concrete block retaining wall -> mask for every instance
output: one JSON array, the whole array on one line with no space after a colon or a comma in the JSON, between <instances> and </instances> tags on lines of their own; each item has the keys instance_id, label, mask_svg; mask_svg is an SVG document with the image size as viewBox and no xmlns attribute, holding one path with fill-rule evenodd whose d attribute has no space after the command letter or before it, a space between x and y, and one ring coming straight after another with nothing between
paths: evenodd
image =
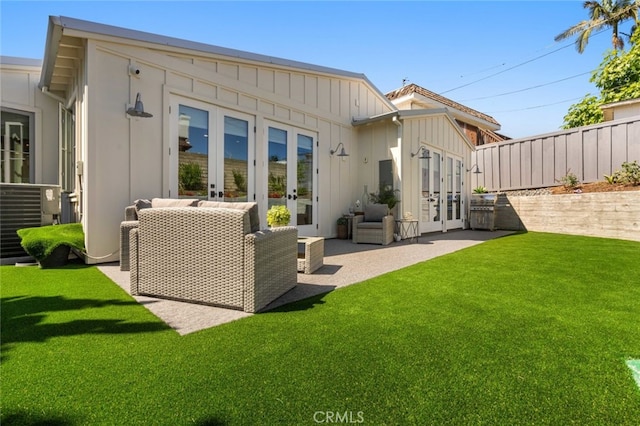
<instances>
[{"instance_id":1,"label":"concrete block retaining wall","mask_svg":"<svg viewBox=\"0 0 640 426\"><path fill-rule=\"evenodd\" d=\"M640 241L640 191L627 191L623 192L590 193L558 195L524 196L517 196L501 194L498 198L496 208L496 228L501 229L537 231L622 239Z\"/></svg>"}]
</instances>

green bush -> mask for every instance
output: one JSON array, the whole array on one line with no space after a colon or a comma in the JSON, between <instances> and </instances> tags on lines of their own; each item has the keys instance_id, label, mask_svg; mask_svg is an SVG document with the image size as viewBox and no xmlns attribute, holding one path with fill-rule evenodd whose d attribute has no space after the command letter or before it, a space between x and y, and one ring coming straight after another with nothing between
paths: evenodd
<instances>
[{"instance_id":1,"label":"green bush","mask_svg":"<svg viewBox=\"0 0 640 426\"><path fill-rule=\"evenodd\" d=\"M580 182L576 175L569 170L568 170L566 175L559 179L558 182L560 182L565 188L572 189L578 186Z\"/></svg>"},{"instance_id":2,"label":"green bush","mask_svg":"<svg viewBox=\"0 0 640 426\"><path fill-rule=\"evenodd\" d=\"M179 167L179 181L181 186L183 190L188 190L197 191L202 189L202 178L203 174L202 169L200 165L196 163L182 163Z\"/></svg>"},{"instance_id":3,"label":"green bush","mask_svg":"<svg viewBox=\"0 0 640 426\"><path fill-rule=\"evenodd\" d=\"M603 175L606 181L611 184L619 184L640 185L640 166L636 160L631 163L625 161L622 165L622 170L617 170L611 175Z\"/></svg>"}]
</instances>

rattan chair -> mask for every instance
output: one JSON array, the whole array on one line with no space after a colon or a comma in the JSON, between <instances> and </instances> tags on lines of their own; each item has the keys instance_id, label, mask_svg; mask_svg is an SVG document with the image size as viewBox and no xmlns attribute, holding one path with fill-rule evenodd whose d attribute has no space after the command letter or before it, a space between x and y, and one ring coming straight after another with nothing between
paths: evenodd
<instances>
[{"instance_id":1,"label":"rattan chair","mask_svg":"<svg viewBox=\"0 0 640 426\"><path fill-rule=\"evenodd\" d=\"M355 243L363 243L387 245L393 241L393 236L395 224L393 216L389 214L388 207L386 204L372 204L365 207L364 211L364 215L356 215L353 220L352 231L352 241Z\"/></svg>"},{"instance_id":2,"label":"rattan chair","mask_svg":"<svg viewBox=\"0 0 640 426\"><path fill-rule=\"evenodd\" d=\"M130 231L130 278L131 294L152 296L238 309L247 312L257 312L297 284L297 229L293 227L283 227L250 233L249 212L235 209L200 207L195 208L154 208L138 211L139 225Z\"/></svg>"}]
</instances>

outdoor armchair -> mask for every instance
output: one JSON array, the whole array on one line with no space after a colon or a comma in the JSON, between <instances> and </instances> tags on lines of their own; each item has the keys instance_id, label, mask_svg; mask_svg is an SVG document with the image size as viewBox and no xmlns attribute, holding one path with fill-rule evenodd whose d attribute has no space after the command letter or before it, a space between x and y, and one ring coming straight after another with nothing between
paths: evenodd
<instances>
[{"instance_id":1,"label":"outdoor armchair","mask_svg":"<svg viewBox=\"0 0 640 426\"><path fill-rule=\"evenodd\" d=\"M363 215L356 215L353 220L352 235L352 241L355 243L365 243L387 245L393 241L393 236L395 224L393 216L389 214L388 206L385 204L370 204L365 207Z\"/></svg>"},{"instance_id":2,"label":"outdoor armchair","mask_svg":"<svg viewBox=\"0 0 640 426\"><path fill-rule=\"evenodd\" d=\"M212 305L242 310L246 312L257 312L297 284L297 229L293 227L283 227L251 232L249 212L245 210L221 208L200 207L196 208L182 207L178 208L157 208L145 209L138 212L139 226L130 231L130 282L132 295L144 295Z\"/></svg>"}]
</instances>

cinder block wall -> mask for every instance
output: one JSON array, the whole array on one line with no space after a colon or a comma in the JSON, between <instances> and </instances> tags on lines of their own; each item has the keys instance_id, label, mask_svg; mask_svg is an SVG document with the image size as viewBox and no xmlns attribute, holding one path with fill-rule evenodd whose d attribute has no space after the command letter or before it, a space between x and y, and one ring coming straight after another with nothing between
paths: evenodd
<instances>
[{"instance_id":1,"label":"cinder block wall","mask_svg":"<svg viewBox=\"0 0 640 426\"><path fill-rule=\"evenodd\" d=\"M633 240L640 241L640 191L626 191L622 192L592 193L559 195L525 196L507 196L503 194L497 199L496 224L497 229L537 231Z\"/></svg>"}]
</instances>

